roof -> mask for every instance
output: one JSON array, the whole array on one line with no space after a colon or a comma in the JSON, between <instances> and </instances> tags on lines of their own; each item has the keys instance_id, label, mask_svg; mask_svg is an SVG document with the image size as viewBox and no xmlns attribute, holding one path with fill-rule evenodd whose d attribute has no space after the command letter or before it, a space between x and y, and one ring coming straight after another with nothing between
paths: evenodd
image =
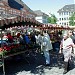
<instances>
[{"instance_id":1,"label":"roof","mask_svg":"<svg viewBox=\"0 0 75 75\"><path fill-rule=\"evenodd\" d=\"M49 16L40 10L37 10L33 12L36 14L38 15L36 16L43 16L44 15Z\"/></svg>"},{"instance_id":2,"label":"roof","mask_svg":"<svg viewBox=\"0 0 75 75\"><path fill-rule=\"evenodd\" d=\"M65 12L75 12L75 4L69 4L71 5L66 5L62 8L57 11L58 13Z\"/></svg>"},{"instance_id":3,"label":"roof","mask_svg":"<svg viewBox=\"0 0 75 75\"><path fill-rule=\"evenodd\" d=\"M21 4L14 0L8 0L8 3L11 8L15 8L16 9L21 10L23 7Z\"/></svg>"},{"instance_id":4,"label":"roof","mask_svg":"<svg viewBox=\"0 0 75 75\"><path fill-rule=\"evenodd\" d=\"M33 10L32 10L21 0L14 0L20 4L30 12L30 13L34 13Z\"/></svg>"},{"instance_id":5,"label":"roof","mask_svg":"<svg viewBox=\"0 0 75 75\"><path fill-rule=\"evenodd\" d=\"M25 23L25 25L27 24L28 25L29 24L34 25L38 25L38 26L43 24L37 21L33 18L32 19L28 17L28 18L20 15L19 13L19 15L11 13L8 11L9 10L11 9L17 12L20 12L22 10L16 10L16 8L14 9L15 8L10 8L9 4L8 6L6 5L5 4L3 1L0 1L0 7L2 7L2 9L0 9L0 28L5 29L3 28L11 27L15 25L16 27L16 25L20 25L20 22L22 24L23 22L23 25ZM22 4L19 3L14 0L13 1L14 1L20 5ZM7 13L3 13L5 10L6 12ZM11 1L12 4L12 1L13 0L8 0ZM6 11L5 9L6 9L8 10ZM26 24L25 22L26 22L27 22ZM14 2L14 4L15 4L15 3Z\"/></svg>"}]
</instances>

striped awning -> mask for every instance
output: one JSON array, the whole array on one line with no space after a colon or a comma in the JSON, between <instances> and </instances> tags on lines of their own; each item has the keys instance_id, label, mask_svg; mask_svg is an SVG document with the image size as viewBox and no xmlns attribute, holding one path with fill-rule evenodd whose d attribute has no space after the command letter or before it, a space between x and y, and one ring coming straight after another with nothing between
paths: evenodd
<instances>
[{"instance_id":1,"label":"striped awning","mask_svg":"<svg viewBox=\"0 0 75 75\"><path fill-rule=\"evenodd\" d=\"M19 16L11 17L13 16L6 18L0 18L0 26L9 25L11 23L12 24L20 22L29 22L34 23L40 25L38 24L42 24L34 19L27 18Z\"/></svg>"}]
</instances>

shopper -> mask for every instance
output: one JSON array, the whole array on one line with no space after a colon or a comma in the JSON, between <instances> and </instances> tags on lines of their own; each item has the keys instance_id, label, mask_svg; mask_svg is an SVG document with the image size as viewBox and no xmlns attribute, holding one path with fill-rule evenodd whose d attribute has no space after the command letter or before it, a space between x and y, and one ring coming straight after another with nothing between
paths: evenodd
<instances>
[{"instance_id":1,"label":"shopper","mask_svg":"<svg viewBox=\"0 0 75 75\"><path fill-rule=\"evenodd\" d=\"M61 53L62 52L64 56L64 73L63 71L64 74L67 73L69 64L70 60L71 62L71 57L72 47L74 47L74 44L70 36L70 31L66 31L63 35L63 38L60 45L60 49L59 53Z\"/></svg>"},{"instance_id":2,"label":"shopper","mask_svg":"<svg viewBox=\"0 0 75 75\"><path fill-rule=\"evenodd\" d=\"M52 50L52 46L49 35L48 36L48 32L47 34L45 30L43 33L43 44L42 42L43 46L42 44L43 48L44 54L46 62L47 67L49 64L50 66L50 55L49 50Z\"/></svg>"}]
</instances>

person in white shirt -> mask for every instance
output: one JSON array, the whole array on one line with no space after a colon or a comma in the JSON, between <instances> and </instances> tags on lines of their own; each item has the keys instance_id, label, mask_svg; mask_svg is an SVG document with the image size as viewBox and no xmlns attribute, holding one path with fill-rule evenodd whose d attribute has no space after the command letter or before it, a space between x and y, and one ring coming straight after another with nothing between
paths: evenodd
<instances>
[{"instance_id":1,"label":"person in white shirt","mask_svg":"<svg viewBox=\"0 0 75 75\"><path fill-rule=\"evenodd\" d=\"M64 57L64 74L67 73L68 69L68 63L71 59L72 48L74 45L73 41L70 36L70 31L66 31L63 35L63 38L60 45L60 49L59 53L61 53L62 50Z\"/></svg>"}]
</instances>

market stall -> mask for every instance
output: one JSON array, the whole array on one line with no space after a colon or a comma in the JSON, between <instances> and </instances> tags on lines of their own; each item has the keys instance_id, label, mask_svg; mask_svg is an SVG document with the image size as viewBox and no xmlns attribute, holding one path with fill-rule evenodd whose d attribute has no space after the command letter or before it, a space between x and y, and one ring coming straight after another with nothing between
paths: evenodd
<instances>
[{"instance_id":1,"label":"market stall","mask_svg":"<svg viewBox=\"0 0 75 75\"><path fill-rule=\"evenodd\" d=\"M29 53L33 51L33 50L36 51L37 49L37 47L36 46L32 44L28 45L23 44L19 44L17 40L14 40L12 43L8 43L6 45L4 40L3 42L2 36L3 38L3 32L7 32L8 30L8 34L10 31L11 33L15 39L17 38L14 36L16 33L16 32L20 32L21 30L21 32L26 29L31 27L32 28L38 26L39 26L43 25L34 19L27 18L25 17L19 16L11 17L11 16L8 18L4 18L0 19L0 29L1 29L0 33L1 31L0 36L0 46L1 44L0 49L0 66L3 66L3 71L4 75L5 75L5 69L4 60L9 57L15 56L21 54L23 54L27 52ZM31 29L27 29L30 30L31 32Z\"/></svg>"},{"instance_id":2,"label":"market stall","mask_svg":"<svg viewBox=\"0 0 75 75\"><path fill-rule=\"evenodd\" d=\"M23 22L19 22L19 21L17 18L18 23L16 23L12 24L12 20L9 24L10 25L7 25L2 22L0 22L4 24L5 25L1 27L3 27L1 31L1 46L0 50L1 60L1 66L3 66L3 71L4 75L5 75L5 70L4 59L10 57L17 55L22 54L26 52L30 52L29 53L33 50L36 51L38 47L39 48L41 47L36 46L33 44L28 45L22 44L21 44L17 41L18 40L14 40L14 42L5 44L2 43L2 35L4 30L6 30L5 33L6 31L11 32L11 33L15 39L16 39L15 35L16 33L17 32L22 33L22 31L26 31L24 32L28 31L26 32L31 32L35 30L39 30L44 31L42 30L47 30L51 38L51 39L53 46L54 50L53 48L54 51L57 47L57 50L59 48L59 44L61 39L60 36L62 35L62 31L65 30L70 30L70 28L69 27L65 28L66 27L62 27L54 26L56 27L51 26L47 26L43 27L43 24L40 23L39 25L37 22L37 25L35 20L35 22L30 20L31 19L25 19L25 23L28 23L26 25L20 24ZM24 22L24 17L23 20ZM33 25L31 24L34 23Z\"/></svg>"},{"instance_id":3,"label":"market stall","mask_svg":"<svg viewBox=\"0 0 75 75\"><path fill-rule=\"evenodd\" d=\"M6 58L16 56L16 55L28 53L28 55L32 52L37 52L35 51L39 49L37 48L41 48L39 47L35 44L29 43L31 44L22 43L21 44L18 40L17 34L15 37L14 35L14 39L13 42L8 42L8 40L3 40L3 38L2 37L1 38L0 42L1 40L0 45L1 45L0 48L0 66L3 66L3 71L4 75L5 75L5 68L4 61ZM2 36L4 35L2 35L4 31L1 31L1 35ZM29 63L28 60L27 62ZM9 32L8 30L7 32ZM16 32L15 30L14 32Z\"/></svg>"}]
</instances>

